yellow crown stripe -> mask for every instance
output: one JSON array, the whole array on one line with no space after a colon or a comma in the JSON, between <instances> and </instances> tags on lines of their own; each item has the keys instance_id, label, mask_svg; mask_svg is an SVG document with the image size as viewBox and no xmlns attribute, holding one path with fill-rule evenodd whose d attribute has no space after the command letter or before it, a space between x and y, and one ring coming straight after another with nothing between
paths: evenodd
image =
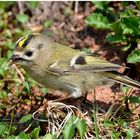
<instances>
[{"instance_id":1,"label":"yellow crown stripe","mask_svg":"<svg viewBox=\"0 0 140 140\"><path fill-rule=\"evenodd\" d=\"M20 42L19 40L18 46L21 47L22 47L24 43L28 38L28 36L25 36Z\"/></svg>"}]
</instances>

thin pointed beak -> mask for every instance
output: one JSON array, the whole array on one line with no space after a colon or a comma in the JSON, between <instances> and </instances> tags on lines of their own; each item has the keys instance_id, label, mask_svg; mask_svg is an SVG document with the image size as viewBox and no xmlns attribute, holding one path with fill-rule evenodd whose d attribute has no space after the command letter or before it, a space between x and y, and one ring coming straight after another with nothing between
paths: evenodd
<instances>
[{"instance_id":1,"label":"thin pointed beak","mask_svg":"<svg viewBox=\"0 0 140 140\"><path fill-rule=\"evenodd\" d=\"M10 66L17 63L17 62L21 60L21 57L18 55L14 55L9 59L8 64L8 66Z\"/></svg>"}]
</instances>

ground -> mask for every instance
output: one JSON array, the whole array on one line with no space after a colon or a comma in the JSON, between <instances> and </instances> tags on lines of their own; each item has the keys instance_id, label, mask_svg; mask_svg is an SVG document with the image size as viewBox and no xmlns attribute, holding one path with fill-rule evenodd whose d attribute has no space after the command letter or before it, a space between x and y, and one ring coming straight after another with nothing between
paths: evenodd
<instances>
[{"instance_id":1,"label":"ground","mask_svg":"<svg viewBox=\"0 0 140 140\"><path fill-rule=\"evenodd\" d=\"M39 32L45 29L45 26L49 26L49 30L50 30L56 34L55 39L57 42L68 45L68 46L83 51L86 47L86 49L104 59L114 63L126 66L126 56L128 55L121 51L120 47L112 47L113 45L108 43L105 38L108 31L102 30L96 30L95 28L89 27L85 24L85 18L91 13L95 11L95 6L90 2L48 2L40 1L39 7L35 9L31 9L27 7L26 2L18 2L10 9L13 14L17 12L22 13L28 13L30 17L28 23L23 26L26 30L30 29L33 32ZM4 115L6 119L10 119L9 115L13 112L14 107L15 119L15 125L23 114L33 113L41 107L46 105L48 98L53 99L53 95L57 94L62 94L57 91L51 91L52 95L48 95L44 94L40 91L41 85L35 86L31 86L31 90L27 88L27 93L31 92L28 94L25 93L19 96L16 95L17 91L16 85L12 85L11 93L8 98L5 102L7 107L3 110L2 108L0 111L0 116L3 120ZM121 116L122 110L131 111L128 109L134 106L128 105L127 101L123 103L122 98L126 96L120 91L120 86L118 84L112 87L103 87L105 86L95 88L88 92L87 99L95 104L99 107L99 112L101 116L99 120L100 122L104 116L108 117L112 117ZM14 66L13 69L14 71L18 72L19 80L21 83L26 80L25 72L17 66ZM133 120L139 116L140 108L136 109L134 115L131 114L130 118ZM120 4L119 2L112 2L112 6L114 6L118 11ZM108 132L102 128L104 126L99 126L103 131L100 130L102 134L104 133L108 135ZM18 87L19 92L24 90L23 84ZM122 68L121 72L126 74L130 74ZM11 82L5 80L5 86ZM136 96L139 93L134 90L133 92ZM14 25L11 24L11 28L14 28ZM43 25L45 21L47 25ZM45 129L46 126L41 126ZM109 136L104 138L110 138ZM20 127L23 129L23 126ZM17 130L20 131L20 128ZM41 133L45 133L45 131ZM129 93L132 94L132 92ZM112 112L112 114L109 113Z\"/></svg>"}]
</instances>

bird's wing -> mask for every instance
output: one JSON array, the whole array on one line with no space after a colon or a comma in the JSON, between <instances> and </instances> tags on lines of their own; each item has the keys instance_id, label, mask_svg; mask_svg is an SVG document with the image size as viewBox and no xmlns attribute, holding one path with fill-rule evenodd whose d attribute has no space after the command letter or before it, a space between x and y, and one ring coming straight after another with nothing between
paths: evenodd
<instances>
[{"instance_id":1,"label":"bird's wing","mask_svg":"<svg viewBox=\"0 0 140 140\"><path fill-rule=\"evenodd\" d=\"M75 58L73 58L72 62L73 60L72 66L73 66L75 70L83 72L82 71L94 72L109 71L117 71L119 68L124 67L117 64L114 64L105 60L102 59L98 57L96 57L89 55L82 55L80 56L79 56Z\"/></svg>"},{"instance_id":2,"label":"bird's wing","mask_svg":"<svg viewBox=\"0 0 140 140\"><path fill-rule=\"evenodd\" d=\"M68 72L72 71L73 67L72 68L69 64L69 62L63 61L57 61L49 65L47 69L45 69L46 71L47 72L54 75L59 76L59 75L63 75Z\"/></svg>"},{"instance_id":3,"label":"bird's wing","mask_svg":"<svg viewBox=\"0 0 140 140\"><path fill-rule=\"evenodd\" d=\"M71 59L66 61L67 60L63 60L55 62L50 65L47 70L49 71L47 72L54 73L55 75L72 74L77 74L81 72L83 73L96 72L113 71L118 71L119 68L124 67L116 64L114 64L109 62L98 57L94 57L89 55L79 55L77 56L76 56Z\"/></svg>"}]
</instances>

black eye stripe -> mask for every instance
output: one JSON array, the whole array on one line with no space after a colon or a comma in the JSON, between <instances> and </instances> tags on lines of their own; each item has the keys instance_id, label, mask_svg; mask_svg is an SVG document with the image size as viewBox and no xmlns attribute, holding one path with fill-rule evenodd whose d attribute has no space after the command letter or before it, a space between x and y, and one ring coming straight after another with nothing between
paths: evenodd
<instances>
[{"instance_id":1,"label":"black eye stripe","mask_svg":"<svg viewBox=\"0 0 140 140\"><path fill-rule=\"evenodd\" d=\"M34 51L28 51L24 54L29 57L32 56L33 52Z\"/></svg>"}]
</instances>

